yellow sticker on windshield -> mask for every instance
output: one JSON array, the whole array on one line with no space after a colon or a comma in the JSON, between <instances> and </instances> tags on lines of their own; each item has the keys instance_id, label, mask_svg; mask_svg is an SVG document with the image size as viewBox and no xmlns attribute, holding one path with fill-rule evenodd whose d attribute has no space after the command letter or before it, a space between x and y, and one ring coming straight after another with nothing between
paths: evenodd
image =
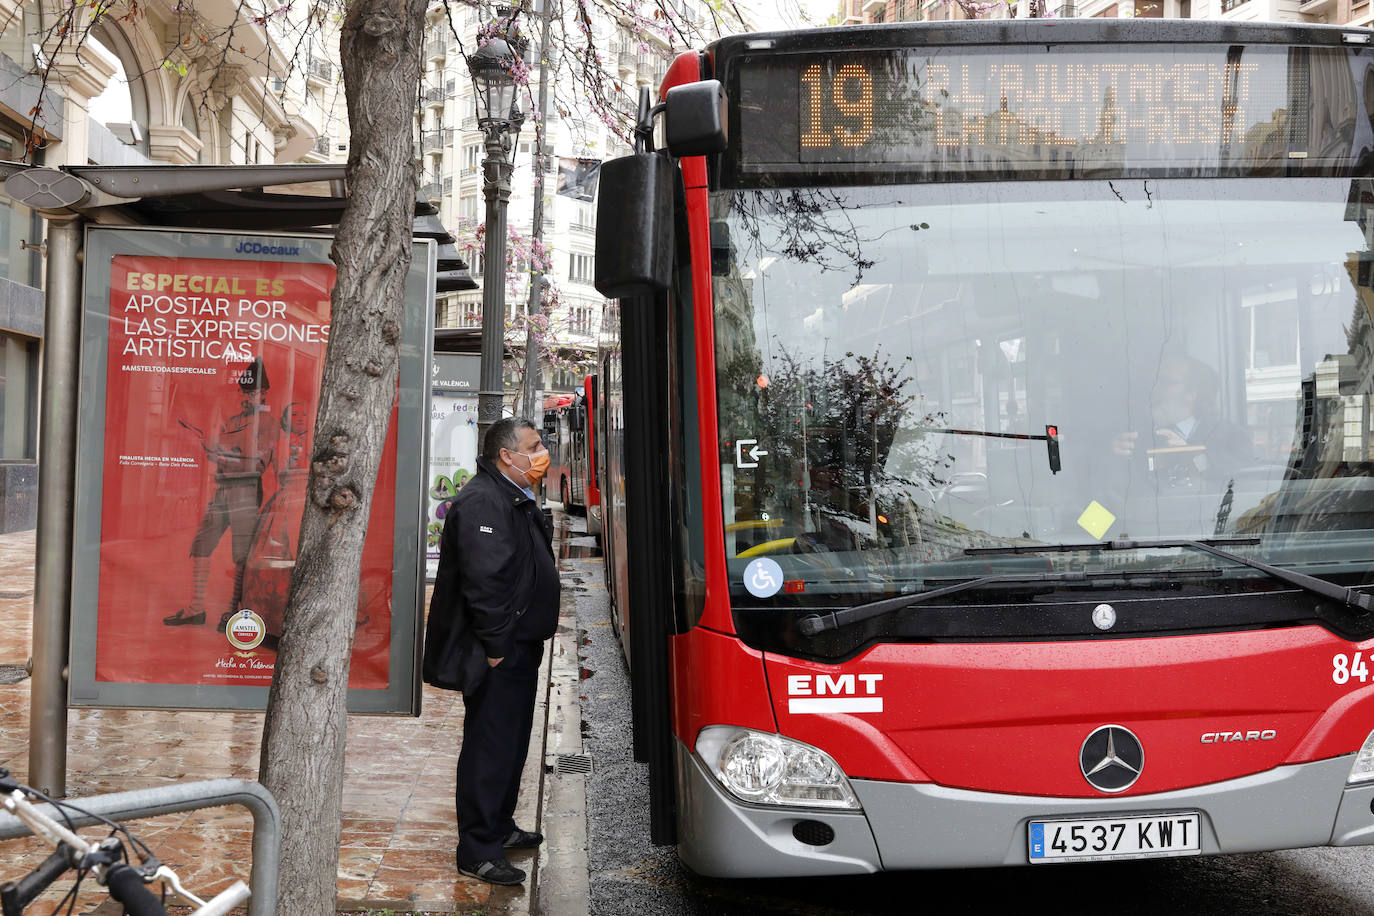
<instances>
[{"instance_id":1,"label":"yellow sticker on windshield","mask_svg":"<svg viewBox=\"0 0 1374 916\"><path fill-rule=\"evenodd\" d=\"M1077 520L1078 525L1084 529L1095 538L1101 539L1110 528L1116 520L1116 516L1094 499Z\"/></svg>"}]
</instances>

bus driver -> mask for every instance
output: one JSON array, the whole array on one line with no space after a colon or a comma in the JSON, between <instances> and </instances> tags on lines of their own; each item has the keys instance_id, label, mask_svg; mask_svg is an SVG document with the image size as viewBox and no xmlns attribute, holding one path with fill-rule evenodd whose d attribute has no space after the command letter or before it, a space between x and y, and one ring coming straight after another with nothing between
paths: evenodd
<instances>
[{"instance_id":1,"label":"bus driver","mask_svg":"<svg viewBox=\"0 0 1374 916\"><path fill-rule=\"evenodd\" d=\"M1219 384L1215 371L1190 356L1168 355L1161 361L1151 394L1150 407L1154 442L1144 454L1150 471L1168 475L1171 480L1200 480L1223 487L1235 471L1251 463L1251 442L1246 430L1222 417L1218 404ZM1136 458L1139 433L1132 431L1117 433L1111 445L1116 456Z\"/></svg>"}]
</instances>

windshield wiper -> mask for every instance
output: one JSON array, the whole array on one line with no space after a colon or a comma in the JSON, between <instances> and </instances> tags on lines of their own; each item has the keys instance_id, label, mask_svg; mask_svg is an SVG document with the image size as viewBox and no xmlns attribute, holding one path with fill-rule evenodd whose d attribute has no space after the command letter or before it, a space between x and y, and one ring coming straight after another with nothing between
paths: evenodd
<instances>
[{"instance_id":1,"label":"windshield wiper","mask_svg":"<svg viewBox=\"0 0 1374 916\"><path fill-rule=\"evenodd\" d=\"M1129 581L1131 574L1118 571L1099 572L1068 571L1056 572L1015 573L977 577L940 588L864 603L829 613L809 615L800 620L798 626L804 636L813 636L826 631L899 611L927 601L960 592L990 585L1053 582L1085 582L1098 579L1113 583ZM1190 576L1213 576L1221 573L1217 568L1206 569L1149 571L1148 578Z\"/></svg>"},{"instance_id":2,"label":"windshield wiper","mask_svg":"<svg viewBox=\"0 0 1374 916\"><path fill-rule=\"evenodd\" d=\"M1212 542L1204 540L1178 539L1161 539L1157 540L1122 540L1106 541L1097 546L1105 550L1121 550L1176 547L1194 549L1265 573L1271 577L1305 590L1311 593L1337 601L1348 607L1352 607L1367 611L1374 607L1374 596L1353 588L1339 586L1325 580L1289 569L1272 565L1221 549Z\"/></svg>"},{"instance_id":3,"label":"windshield wiper","mask_svg":"<svg viewBox=\"0 0 1374 916\"><path fill-rule=\"evenodd\" d=\"M1128 545L1132 547L1148 547L1181 546L1176 542L1119 540L1111 541L1079 543L1014 545L1002 547L966 548L963 553L969 556L987 556L1017 554L1033 554L1051 552L1072 552L1082 550L1129 549L1128 546L1115 547L1111 545ZM1257 537L1233 537L1229 538L1206 538L1190 539L1187 544L1216 546L1229 545L1257 545L1261 543L1261 539Z\"/></svg>"},{"instance_id":4,"label":"windshield wiper","mask_svg":"<svg viewBox=\"0 0 1374 916\"><path fill-rule=\"evenodd\" d=\"M1063 552L1078 550L1125 550L1159 548L1189 548L1263 572L1274 578L1307 591L1339 602L1346 606L1368 611L1374 608L1374 595L1338 585L1318 578L1261 562L1218 548L1215 544L1258 544L1259 538L1223 538L1206 540L1178 539L1140 540L1120 539L1087 544L1028 546L967 549L965 553L981 555L1002 553ZM869 602L838 611L804 617L797 625L803 636L814 636L826 631L899 611L935 598L992 584L1048 582L1076 582L1099 578L1120 580L1123 573L1071 571L996 575L985 576L928 591ZM1154 575L1193 575L1212 573L1216 570L1157 570Z\"/></svg>"},{"instance_id":5,"label":"windshield wiper","mask_svg":"<svg viewBox=\"0 0 1374 916\"><path fill-rule=\"evenodd\" d=\"M985 576L928 591L904 595L865 603L837 611L803 618L798 625L800 632L806 636L813 636L825 631L891 613L939 597L995 583L1028 583L1058 581L1082 581L1087 579L1087 574L1079 571L1058 573L1042 572Z\"/></svg>"},{"instance_id":6,"label":"windshield wiper","mask_svg":"<svg viewBox=\"0 0 1374 916\"><path fill-rule=\"evenodd\" d=\"M1217 545L1253 545L1261 543L1259 538L1213 538L1209 539L1122 539L1083 544L1021 545L1002 548L970 548L963 551L969 555L990 555L1002 553L1069 552L1079 550L1126 550L1160 548L1185 548L1197 550L1265 573L1271 577L1318 595L1340 602L1345 606L1369 611L1374 607L1374 595L1336 584L1286 568L1275 566L1222 549Z\"/></svg>"}]
</instances>

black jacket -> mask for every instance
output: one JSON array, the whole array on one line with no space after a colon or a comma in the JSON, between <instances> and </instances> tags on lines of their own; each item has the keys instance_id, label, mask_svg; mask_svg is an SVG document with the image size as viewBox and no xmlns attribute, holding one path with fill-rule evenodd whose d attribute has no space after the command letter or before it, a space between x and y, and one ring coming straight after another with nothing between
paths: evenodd
<instances>
[{"instance_id":1,"label":"black jacket","mask_svg":"<svg viewBox=\"0 0 1374 916\"><path fill-rule=\"evenodd\" d=\"M541 508L488 461L478 458L478 473L461 488L446 516L441 540L440 559L426 627L422 679L433 686L462 691L476 690L488 670L487 658L506 657L516 641L540 641L552 637L558 624L559 578L551 544L552 533Z\"/></svg>"}]
</instances>

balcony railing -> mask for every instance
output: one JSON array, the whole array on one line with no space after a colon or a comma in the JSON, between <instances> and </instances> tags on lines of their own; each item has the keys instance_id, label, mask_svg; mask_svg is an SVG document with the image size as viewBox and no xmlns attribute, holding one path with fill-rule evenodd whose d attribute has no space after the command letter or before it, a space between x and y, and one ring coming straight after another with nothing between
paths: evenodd
<instances>
[{"instance_id":1,"label":"balcony railing","mask_svg":"<svg viewBox=\"0 0 1374 916\"><path fill-rule=\"evenodd\" d=\"M453 143L454 132L451 127L438 130L424 131L422 137L422 148L424 153L430 153L441 152Z\"/></svg>"},{"instance_id":2,"label":"balcony railing","mask_svg":"<svg viewBox=\"0 0 1374 916\"><path fill-rule=\"evenodd\" d=\"M333 81L333 64L328 60L312 56L307 59L306 75L310 79L321 82L328 83Z\"/></svg>"},{"instance_id":3,"label":"balcony railing","mask_svg":"<svg viewBox=\"0 0 1374 916\"><path fill-rule=\"evenodd\" d=\"M440 59L444 57L451 42L451 35L446 27L443 28L432 28L426 31L425 46L426 56L431 59Z\"/></svg>"},{"instance_id":4,"label":"balcony railing","mask_svg":"<svg viewBox=\"0 0 1374 916\"><path fill-rule=\"evenodd\" d=\"M632 50L621 50L618 56L619 68L624 71L631 72L635 70L637 54Z\"/></svg>"},{"instance_id":5,"label":"balcony railing","mask_svg":"<svg viewBox=\"0 0 1374 916\"><path fill-rule=\"evenodd\" d=\"M332 137L325 135L318 138L313 149L315 153L322 156L330 156L332 149Z\"/></svg>"},{"instance_id":6,"label":"balcony railing","mask_svg":"<svg viewBox=\"0 0 1374 916\"><path fill-rule=\"evenodd\" d=\"M423 100L426 105L443 105L445 98L445 94L443 89L439 87L430 87L424 90Z\"/></svg>"},{"instance_id":7,"label":"balcony railing","mask_svg":"<svg viewBox=\"0 0 1374 916\"><path fill-rule=\"evenodd\" d=\"M437 200L441 199L443 195L443 191L441 183L436 181L427 183L421 186L420 191L421 195L431 200Z\"/></svg>"}]
</instances>

